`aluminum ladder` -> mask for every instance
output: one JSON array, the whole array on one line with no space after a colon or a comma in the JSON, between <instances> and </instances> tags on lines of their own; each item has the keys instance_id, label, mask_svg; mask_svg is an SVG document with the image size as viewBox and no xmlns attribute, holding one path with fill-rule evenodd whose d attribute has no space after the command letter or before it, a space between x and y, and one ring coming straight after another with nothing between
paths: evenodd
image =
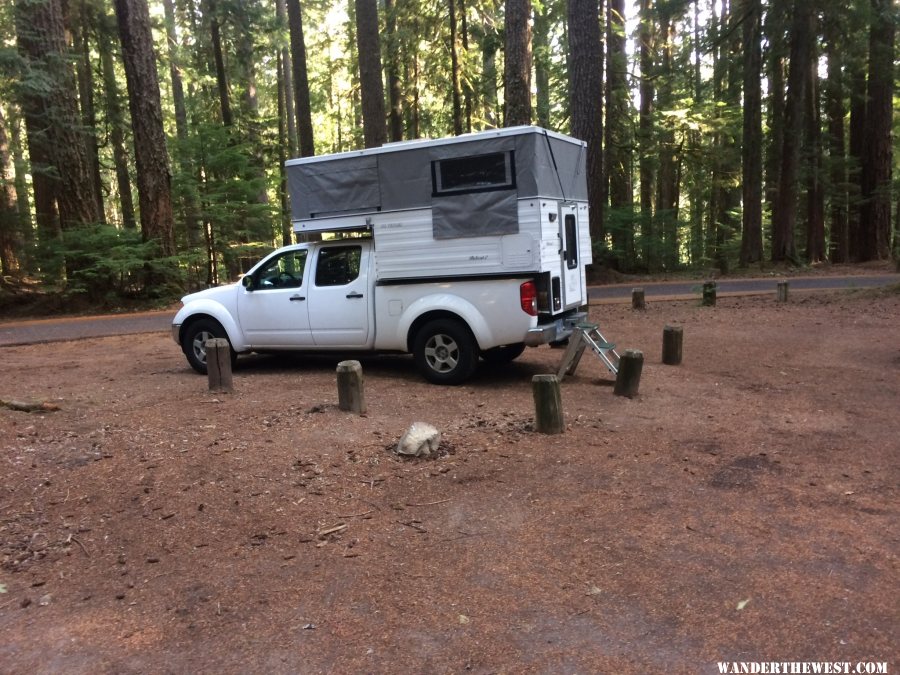
<instances>
[{"instance_id":1,"label":"aluminum ladder","mask_svg":"<svg viewBox=\"0 0 900 675\"><path fill-rule=\"evenodd\" d=\"M573 375L586 348L590 347L612 374L617 375L619 363L619 356L615 349L615 345L609 342L599 331L599 325L583 323L575 326L562 360L557 376L560 382L568 375Z\"/></svg>"}]
</instances>

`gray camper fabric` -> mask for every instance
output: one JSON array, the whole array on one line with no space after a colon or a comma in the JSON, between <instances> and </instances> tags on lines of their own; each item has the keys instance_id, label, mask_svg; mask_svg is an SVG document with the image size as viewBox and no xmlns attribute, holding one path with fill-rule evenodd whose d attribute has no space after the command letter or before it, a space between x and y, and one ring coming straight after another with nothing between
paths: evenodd
<instances>
[{"instance_id":1,"label":"gray camper fabric","mask_svg":"<svg viewBox=\"0 0 900 675\"><path fill-rule=\"evenodd\" d=\"M408 150L378 154L378 172L381 182L382 211L412 208L426 208L431 206L432 183L429 158L427 149Z\"/></svg>"},{"instance_id":2,"label":"gray camper fabric","mask_svg":"<svg viewBox=\"0 0 900 675\"><path fill-rule=\"evenodd\" d=\"M515 155L516 137L497 137L450 145L438 146L430 149L428 169L433 189L431 202L433 222L433 235L435 239L445 239L510 234L518 233L518 212L516 182L516 168L518 161Z\"/></svg>"},{"instance_id":3,"label":"gray camper fabric","mask_svg":"<svg viewBox=\"0 0 900 675\"><path fill-rule=\"evenodd\" d=\"M431 207L433 211L433 236L438 239L518 233L517 198L542 197L551 199L586 200L585 147L580 142L566 142L536 129L531 132L502 136L490 136L446 144L384 149L370 154L345 156L290 165L287 169L294 220L355 213Z\"/></svg>"},{"instance_id":4,"label":"gray camper fabric","mask_svg":"<svg viewBox=\"0 0 900 675\"><path fill-rule=\"evenodd\" d=\"M289 186L292 200L292 218L302 220L317 217L347 213L379 210L381 206L377 162L377 156L370 155L336 159L320 162L294 165L288 168Z\"/></svg>"},{"instance_id":5,"label":"gray camper fabric","mask_svg":"<svg viewBox=\"0 0 900 675\"><path fill-rule=\"evenodd\" d=\"M518 233L518 207L517 194L514 189L500 191L482 192L435 197L432 203L433 235L435 239L446 239Z\"/></svg>"},{"instance_id":6,"label":"gray camper fabric","mask_svg":"<svg viewBox=\"0 0 900 675\"><path fill-rule=\"evenodd\" d=\"M579 144L574 144L547 136L543 138L545 143L549 142L549 148L555 161L556 173L562 186L562 193L559 197L569 200L588 200L585 165L586 159L586 147Z\"/></svg>"}]
</instances>

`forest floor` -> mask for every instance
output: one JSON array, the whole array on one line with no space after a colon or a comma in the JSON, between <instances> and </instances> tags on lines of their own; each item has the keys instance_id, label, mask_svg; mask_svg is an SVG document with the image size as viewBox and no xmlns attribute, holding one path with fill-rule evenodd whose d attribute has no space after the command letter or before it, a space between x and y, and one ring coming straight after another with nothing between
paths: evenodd
<instances>
[{"instance_id":1,"label":"forest floor","mask_svg":"<svg viewBox=\"0 0 900 675\"><path fill-rule=\"evenodd\" d=\"M612 395L612 378L592 356L563 385L566 433L549 437L532 432L531 376L556 370L562 351L534 348L506 368L484 368L465 386L445 389L423 383L408 356L363 359L369 414L357 417L336 409L335 358L254 356L239 359L232 394L211 394L167 334L124 336L1 349L0 399L41 400L59 409L41 414L0 409L0 673L294 672L453 673L718 673L718 661L879 661L895 672L900 641L900 461L900 294L895 290L795 294L786 305L769 296L721 298L714 309L687 302L650 302L644 312L622 305L597 305L590 310L608 339L646 354L639 395L633 400ZM445 454L434 460L400 460L391 450L408 425L420 419L441 429ZM667 323L684 327L684 363L673 367L660 364L661 331Z\"/></svg>"}]
</instances>

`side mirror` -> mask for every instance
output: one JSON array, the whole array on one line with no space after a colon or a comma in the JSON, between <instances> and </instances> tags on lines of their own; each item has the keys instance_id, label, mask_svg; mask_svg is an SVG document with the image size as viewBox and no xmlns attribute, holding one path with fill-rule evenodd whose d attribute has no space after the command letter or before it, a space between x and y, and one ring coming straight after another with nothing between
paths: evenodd
<instances>
[{"instance_id":1,"label":"side mirror","mask_svg":"<svg viewBox=\"0 0 900 675\"><path fill-rule=\"evenodd\" d=\"M241 280L242 286L248 291L253 291L255 286L254 285L254 281L252 275L244 275Z\"/></svg>"}]
</instances>

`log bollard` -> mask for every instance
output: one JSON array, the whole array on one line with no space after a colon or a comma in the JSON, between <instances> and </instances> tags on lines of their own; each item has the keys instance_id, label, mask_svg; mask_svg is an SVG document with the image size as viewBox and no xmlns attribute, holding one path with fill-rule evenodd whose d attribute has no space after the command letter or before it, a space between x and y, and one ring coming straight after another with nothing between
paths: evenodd
<instances>
[{"instance_id":1,"label":"log bollard","mask_svg":"<svg viewBox=\"0 0 900 675\"><path fill-rule=\"evenodd\" d=\"M632 288L632 309L637 310L645 310L645 292L643 288Z\"/></svg>"},{"instance_id":2,"label":"log bollard","mask_svg":"<svg viewBox=\"0 0 900 675\"><path fill-rule=\"evenodd\" d=\"M640 350L626 349L620 358L618 370L613 393L616 395L632 398L638 394L640 380L643 364L643 354Z\"/></svg>"},{"instance_id":3,"label":"log bollard","mask_svg":"<svg viewBox=\"0 0 900 675\"><path fill-rule=\"evenodd\" d=\"M227 339L221 338L208 339L205 345L209 391L229 393L233 391L232 366L230 345Z\"/></svg>"},{"instance_id":4,"label":"log bollard","mask_svg":"<svg viewBox=\"0 0 900 675\"><path fill-rule=\"evenodd\" d=\"M558 434L563 433L565 426L562 408L559 378L555 375L535 375L532 379L533 393L535 408L535 419L534 428L537 432L547 434Z\"/></svg>"},{"instance_id":5,"label":"log bollard","mask_svg":"<svg viewBox=\"0 0 900 675\"><path fill-rule=\"evenodd\" d=\"M708 281L703 283L702 296L702 306L716 306L716 296L717 286L715 281Z\"/></svg>"},{"instance_id":6,"label":"log bollard","mask_svg":"<svg viewBox=\"0 0 900 675\"><path fill-rule=\"evenodd\" d=\"M339 409L360 414L366 413L367 409L364 392L362 366L357 360L341 361L337 366L337 381Z\"/></svg>"},{"instance_id":7,"label":"log bollard","mask_svg":"<svg viewBox=\"0 0 900 675\"><path fill-rule=\"evenodd\" d=\"M669 365L680 365L682 361L683 327L667 326L664 329L663 334L662 357L662 363Z\"/></svg>"},{"instance_id":8,"label":"log bollard","mask_svg":"<svg viewBox=\"0 0 900 675\"><path fill-rule=\"evenodd\" d=\"M777 302L782 303L788 302L789 292L789 283L786 281L782 281L777 283Z\"/></svg>"}]
</instances>

